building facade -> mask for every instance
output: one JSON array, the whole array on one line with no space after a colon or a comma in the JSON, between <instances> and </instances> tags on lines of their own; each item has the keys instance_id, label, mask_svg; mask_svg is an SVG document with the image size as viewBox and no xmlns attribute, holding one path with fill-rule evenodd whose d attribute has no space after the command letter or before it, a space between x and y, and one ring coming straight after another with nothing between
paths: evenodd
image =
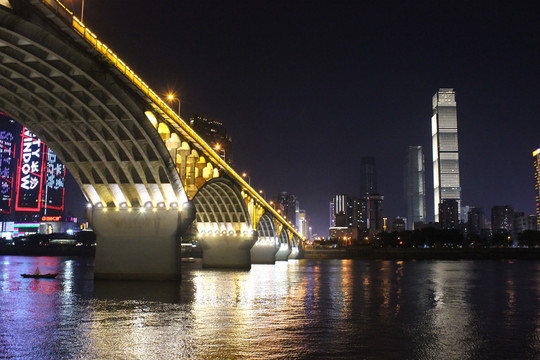
<instances>
[{"instance_id":1,"label":"building facade","mask_svg":"<svg viewBox=\"0 0 540 360\"><path fill-rule=\"evenodd\" d=\"M422 223L426 222L425 189L425 171L423 150L422 146L409 146L408 148L406 165L405 188L405 197L407 209L408 230L414 230L414 224Z\"/></svg>"},{"instance_id":2,"label":"building facade","mask_svg":"<svg viewBox=\"0 0 540 360\"><path fill-rule=\"evenodd\" d=\"M433 176L434 190L434 221L439 223L439 205L445 200L455 200L458 207L458 215L461 210L461 196L458 143L457 112L455 93L452 88L440 88L437 93L433 96L432 103L433 112L432 123Z\"/></svg>"},{"instance_id":3,"label":"building facade","mask_svg":"<svg viewBox=\"0 0 540 360\"><path fill-rule=\"evenodd\" d=\"M540 229L540 171L540 147L533 152L534 179L535 185L536 214L537 218L537 228Z\"/></svg>"},{"instance_id":4,"label":"building facade","mask_svg":"<svg viewBox=\"0 0 540 360\"><path fill-rule=\"evenodd\" d=\"M439 206L439 221L441 229L454 229L458 228L459 220L459 215L458 204L457 200L453 199L443 199Z\"/></svg>"},{"instance_id":5,"label":"building facade","mask_svg":"<svg viewBox=\"0 0 540 360\"><path fill-rule=\"evenodd\" d=\"M494 234L503 232L506 233L513 233L514 217L514 211L513 206L509 205L505 205L503 206L496 206L492 207L491 216L491 221L492 231Z\"/></svg>"},{"instance_id":6,"label":"building facade","mask_svg":"<svg viewBox=\"0 0 540 360\"><path fill-rule=\"evenodd\" d=\"M190 120L189 124L190 126L225 162L231 166L233 165L233 146L231 137L227 135L226 129L221 121L213 119L209 119L205 116L195 114L190 116Z\"/></svg>"},{"instance_id":7,"label":"building facade","mask_svg":"<svg viewBox=\"0 0 540 360\"><path fill-rule=\"evenodd\" d=\"M474 235L480 235L482 230L486 227L485 222L485 217L484 212L482 208L474 207L470 207L468 213L467 230L469 234Z\"/></svg>"},{"instance_id":8,"label":"building facade","mask_svg":"<svg viewBox=\"0 0 540 360\"><path fill-rule=\"evenodd\" d=\"M294 226L296 225L297 204L297 200L295 195L285 192L281 192L278 196L276 203L279 211L284 218Z\"/></svg>"},{"instance_id":9,"label":"building facade","mask_svg":"<svg viewBox=\"0 0 540 360\"><path fill-rule=\"evenodd\" d=\"M376 170L375 161L375 157L362 157L360 165L360 192L361 196L365 196L377 192Z\"/></svg>"}]
</instances>

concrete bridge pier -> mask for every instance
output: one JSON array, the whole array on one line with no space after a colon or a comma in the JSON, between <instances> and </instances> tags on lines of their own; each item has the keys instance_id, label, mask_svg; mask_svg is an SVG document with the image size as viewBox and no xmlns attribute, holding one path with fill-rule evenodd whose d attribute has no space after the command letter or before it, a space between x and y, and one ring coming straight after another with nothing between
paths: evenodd
<instances>
[{"instance_id":1,"label":"concrete bridge pier","mask_svg":"<svg viewBox=\"0 0 540 360\"><path fill-rule=\"evenodd\" d=\"M256 243L251 250L251 264L275 264L276 257L279 247L278 239L274 237L259 237Z\"/></svg>"},{"instance_id":2,"label":"concrete bridge pier","mask_svg":"<svg viewBox=\"0 0 540 360\"><path fill-rule=\"evenodd\" d=\"M304 256L305 252L302 246L300 244L298 245L293 245L292 248L290 255L289 254L288 259L302 259Z\"/></svg>"},{"instance_id":3,"label":"concrete bridge pier","mask_svg":"<svg viewBox=\"0 0 540 360\"><path fill-rule=\"evenodd\" d=\"M292 252L292 248L286 243L281 243L277 253L276 252L275 259L277 261L287 261L289 257L289 256Z\"/></svg>"},{"instance_id":4,"label":"concrete bridge pier","mask_svg":"<svg viewBox=\"0 0 540 360\"><path fill-rule=\"evenodd\" d=\"M257 240L257 234L255 231L253 234L244 236L236 235L205 235L205 237L199 239L203 251L202 264L204 268L226 268L251 269L251 260L250 251Z\"/></svg>"},{"instance_id":5,"label":"concrete bridge pier","mask_svg":"<svg viewBox=\"0 0 540 360\"><path fill-rule=\"evenodd\" d=\"M136 208L107 209L95 207L87 209L87 218L97 237L94 279L151 280L180 280L180 237L194 220L195 214L192 203L182 208L144 208L143 210Z\"/></svg>"}]
</instances>

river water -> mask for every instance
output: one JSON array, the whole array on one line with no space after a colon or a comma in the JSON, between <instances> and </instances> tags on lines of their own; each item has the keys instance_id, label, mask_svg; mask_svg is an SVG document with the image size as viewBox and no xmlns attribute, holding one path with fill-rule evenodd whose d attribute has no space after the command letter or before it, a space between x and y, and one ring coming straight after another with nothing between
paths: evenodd
<instances>
[{"instance_id":1,"label":"river water","mask_svg":"<svg viewBox=\"0 0 540 360\"><path fill-rule=\"evenodd\" d=\"M224 271L201 269L200 263L184 263L182 283L93 281L93 259L83 258L0 256L0 358L17 359L501 359L531 359L540 358L540 261L384 261L362 260L297 260L269 265L253 265L250 271ZM33 272L37 265L42 273L60 272L55 280L23 279L19 273Z\"/></svg>"}]
</instances>

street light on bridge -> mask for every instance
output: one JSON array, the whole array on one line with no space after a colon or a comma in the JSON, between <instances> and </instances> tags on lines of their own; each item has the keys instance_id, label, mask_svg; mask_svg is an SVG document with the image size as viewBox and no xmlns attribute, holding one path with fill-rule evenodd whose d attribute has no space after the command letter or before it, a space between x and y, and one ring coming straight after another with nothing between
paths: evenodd
<instances>
[{"instance_id":1,"label":"street light on bridge","mask_svg":"<svg viewBox=\"0 0 540 360\"><path fill-rule=\"evenodd\" d=\"M171 93L167 95L167 99L172 102L173 101L178 101L178 116L181 117L181 112L180 114L181 107L181 103L180 99L175 96L175 95Z\"/></svg>"},{"instance_id":2,"label":"street light on bridge","mask_svg":"<svg viewBox=\"0 0 540 360\"><path fill-rule=\"evenodd\" d=\"M225 158L225 148L222 147L221 144L217 143L216 144L214 147L215 152L224 160L222 161L226 161Z\"/></svg>"},{"instance_id":3,"label":"street light on bridge","mask_svg":"<svg viewBox=\"0 0 540 360\"><path fill-rule=\"evenodd\" d=\"M250 176L245 172L243 172L242 175L243 178L247 178L248 179L248 183L250 186Z\"/></svg>"}]
</instances>

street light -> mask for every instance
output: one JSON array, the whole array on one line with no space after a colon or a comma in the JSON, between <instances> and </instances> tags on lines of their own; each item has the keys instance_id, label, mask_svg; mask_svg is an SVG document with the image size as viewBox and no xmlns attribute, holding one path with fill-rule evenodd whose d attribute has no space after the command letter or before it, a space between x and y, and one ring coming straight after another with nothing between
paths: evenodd
<instances>
[{"instance_id":1,"label":"street light","mask_svg":"<svg viewBox=\"0 0 540 360\"><path fill-rule=\"evenodd\" d=\"M266 200L264 191L261 189L260 191L259 189L259 194L261 194L261 198L262 196L264 200Z\"/></svg>"},{"instance_id":2,"label":"street light","mask_svg":"<svg viewBox=\"0 0 540 360\"><path fill-rule=\"evenodd\" d=\"M84 8L84 0L82 0L81 11L81 22L83 22Z\"/></svg>"},{"instance_id":3,"label":"street light","mask_svg":"<svg viewBox=\"0 0 540 360\"><path fill-rule=\"evenodd\" d=\"M175 97L175 95L173 94L168 94L167 97L168 100L172 102L173 101L175 100L178 101L178 116L181 117L180 113L181 107L181 102L179 98Z\"/></svg>"},{"instance_id":4,"label":"street light","mask_svg":"<svg viewBox=\"0 0 540 360\"><path fill-rule=\"evenodd\" d=\"M242 177L245 178L247 177L249 186L250 184L250 177L245 171L243 174L242 172Z\"/></svg>"},{"instance_id":5,"label":"street light","mask_svg":"<svg viewBox=\"0 0 540 360\"><path fill-rule=\"evenodd\" d=\"M214 147L215 152L225 161L225 148L222 148L220 144L218 143L216 143L216 145Z\"/></svg>"}]
</instances>

